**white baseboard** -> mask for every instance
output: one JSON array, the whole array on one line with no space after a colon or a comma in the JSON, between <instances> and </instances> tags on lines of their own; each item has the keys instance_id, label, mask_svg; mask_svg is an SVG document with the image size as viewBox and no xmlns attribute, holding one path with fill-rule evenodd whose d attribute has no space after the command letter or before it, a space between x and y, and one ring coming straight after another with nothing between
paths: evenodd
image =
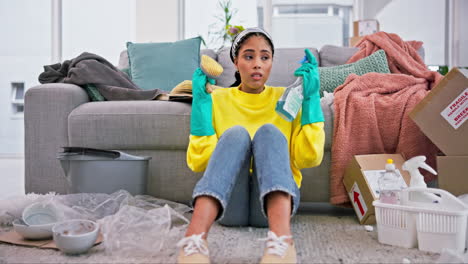
<instances>
[{"instance_id":1,"label":"white baseboard","mask_svg":"<svg viewBox=\"0 0 468 264\"><path fill-rule=\"evenodd\" d=\"M0 160L7 159L24 159L24 154L22 153L17 153L19 154L13 153L0 153Z\"/></svg>"}]
</instances>

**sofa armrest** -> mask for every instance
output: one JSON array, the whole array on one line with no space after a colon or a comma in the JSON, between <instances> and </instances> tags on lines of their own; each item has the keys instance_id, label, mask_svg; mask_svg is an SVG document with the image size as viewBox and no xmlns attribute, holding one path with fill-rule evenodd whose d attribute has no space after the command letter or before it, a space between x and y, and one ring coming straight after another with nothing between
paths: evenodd
<instances>
[{"instance_id":1,"label":"sofa armrest","mask_svg":"<svg viewBox=\"0 0 468 264\"><path fill-rule=\"evenodd\" d=\"M29 88L25 94L24 117L25 139L25 192L46 193L52 191L62 193L66 193L66 181L61 167L56 157L62 146L68 146L68 117L71 111L83 103L89 102L89 98L85 90L76 85L60 83L50 83Z\"/></svg>"}]
</instances>

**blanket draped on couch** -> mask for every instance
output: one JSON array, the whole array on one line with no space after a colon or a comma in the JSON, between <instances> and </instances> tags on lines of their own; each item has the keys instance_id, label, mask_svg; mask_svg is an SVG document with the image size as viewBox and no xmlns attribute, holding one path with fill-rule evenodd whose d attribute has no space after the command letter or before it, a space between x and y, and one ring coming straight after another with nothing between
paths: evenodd
<instances>
[{"instance_id":1,"label":"blanket draped on couch","mask_svg":"<svg viewBox=\"0 0 468 264\"><path fill-rule=\"evenodd\" d=\"M39 82L43 84L46 83L54 83L58 82L75 84L82 87L89 85L94 85L102 96L107 100L154 100L160 95L167 92L158 89L148 90L144 90L135 85L126 74L119 70L104 58L98 55L92 53L84 52L74 59L66 60L62 63L58 63L44 66L44 72L39 75Z\"/></svg>"},{"instance_id":2,"label":"blanket draped on couch","mask_svg":"<svg viewBox=\"0 0 468 264\"><path fill-rule=\"evenodd\" d=\"M419 155L425 155L430 166L435 167L435 159L438 149L420 130L413 121L409 119L409 113L425 96L429 91L442 77L439 73L429 71L417 51L421 46L423 42L413 41L404 42L398 35L383 32L379 32L365 37L358 43L359 51L349 59L348 63L354 62L380 49L386 52L390 70L393 74L370 73L360 76L353 74L346 79L345 83L337 88L334 93L335 118L332 151L332 162L330 178L330 203L337 205L349 205L349 198L343 183L344 169L354 155L388 153L401 153L407 158ZM427 174L424 180L429 181L435 179L431 174Z\"/></svg>"}]
</instances>

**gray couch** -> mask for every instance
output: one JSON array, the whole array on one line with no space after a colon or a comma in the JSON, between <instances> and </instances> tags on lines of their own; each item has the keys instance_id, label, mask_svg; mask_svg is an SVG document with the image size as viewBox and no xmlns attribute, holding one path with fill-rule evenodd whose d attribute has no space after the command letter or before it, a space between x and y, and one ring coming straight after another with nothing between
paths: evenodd
<instances>
[{"instance_id":1,"label":"gray couch","mask_svg":"<svg viewBox=\"0 0 468 264\"><path fill-rule=\"evenodd\" d=\"M90 102L87 93L80 87L72 84L55 83L31 87L25 95L25 184L26 192L46 193L52 191L60 193L66 193L66 181L61 167L56 157L62 146L77 146L121 150L134 155L151 156L147 187L148 194L161 198L186 203L190 200L193 187L202 174L193 172L186 166L186 150L188 145L191 105L186 103L162 101L116 101ZM332 121L327 117L325 121L327 131L323 163L318 167L303 170L303 181L301 191L301 202L329 202L329 180ZM286 86L294 81L293 73L304 53L302 48L284 49L275 49L273 67L268 84L275 86ZM322 67L344 64L358 49L332 46L324 46L319 50L311 48ZM211 50L205 50L201 52L216 59L225 69L217 84L226 87L234 82L234 66L230 61L228 49L223 49L218 54ZM128 66L127 52L122 52L119 64L120 69Z\"/></svg>"}]
</instances>

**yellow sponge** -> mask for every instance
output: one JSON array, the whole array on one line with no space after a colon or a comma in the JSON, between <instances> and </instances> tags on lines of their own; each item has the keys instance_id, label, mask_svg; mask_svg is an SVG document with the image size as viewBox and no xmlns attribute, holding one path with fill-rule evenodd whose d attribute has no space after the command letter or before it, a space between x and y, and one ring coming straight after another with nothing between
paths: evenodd
<instances>
[{"instance_id":1,"label":"yellow sponge","mask_svg":"<svg viewBox=\"0 0 468 264\"><path fill-rule=\"evenodd\" d=\"M219 63L210 57L206 55L202 55L201 60L200 67L203 72L209 77L213 79L221 75L224 69L223 68Z\"/></svg>"}]
</instances>

